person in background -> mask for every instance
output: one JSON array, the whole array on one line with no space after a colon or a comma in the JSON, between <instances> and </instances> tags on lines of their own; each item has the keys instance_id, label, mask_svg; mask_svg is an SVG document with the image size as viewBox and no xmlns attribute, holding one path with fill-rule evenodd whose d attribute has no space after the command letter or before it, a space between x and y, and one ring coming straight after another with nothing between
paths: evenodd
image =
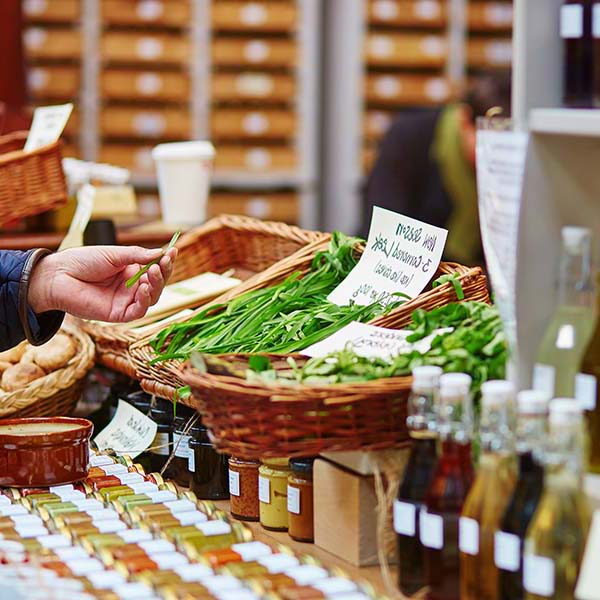
<instances>
[{"instance_id":1,"label":"person in background","mask_svg":"<svg viewBox=\"0 0 600 600\"><path fill-rule=\"evenodd\" d=\"M505 71L477 76L471 83L462 101L442 108L403 112L395 120L381 143L376 161L365 187L363 224L367 232L373 206L379 206L448 230L448 237L445 250L445 259L468 265L482 264L483 258L479 226L475 169L476 119L494 107L502 108L502 116L510 116L510 74Z\"/></svg>"}]
</instances>

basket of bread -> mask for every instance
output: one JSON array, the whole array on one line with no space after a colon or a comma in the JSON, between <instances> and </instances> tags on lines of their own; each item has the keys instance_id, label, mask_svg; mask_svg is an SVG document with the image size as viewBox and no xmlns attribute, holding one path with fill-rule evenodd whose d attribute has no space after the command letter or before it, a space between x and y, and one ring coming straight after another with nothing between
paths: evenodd
<instances>
[{"instance_id":1,"label":"basket of bread","mask_svg":"<svg viewBox=\"0 0 600 600\"><path fill-rule=\"evenodd\" d=\"M0 353L0 418L23 417L66 416L72 413L81 395L86 375L94 364L95 350L92 340L85 332L71 324L65 324L61 330L46 344L37 347L24 342L9 350Z\"/></svg>"}]
</instances>

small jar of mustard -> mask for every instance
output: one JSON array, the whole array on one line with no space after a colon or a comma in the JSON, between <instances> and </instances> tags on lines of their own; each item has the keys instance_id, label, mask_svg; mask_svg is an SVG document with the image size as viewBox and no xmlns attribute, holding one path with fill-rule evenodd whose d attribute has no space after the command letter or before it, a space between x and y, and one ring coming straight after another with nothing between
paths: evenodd
<instances>
[{"instance_id":1,"label":"small jar of mustard","mask_svg":"<svg viewBox=\"0 0 600 600\"><path fill-rule=\"evenodd\" d=\"M290 472L289 459L285 458L269 458L261 460L261 465L259 469L259 480L258 484L260 523L266 529L276 531L287 531L288 527L287 494L287 483Z\"/></svg>"}]
</instances>

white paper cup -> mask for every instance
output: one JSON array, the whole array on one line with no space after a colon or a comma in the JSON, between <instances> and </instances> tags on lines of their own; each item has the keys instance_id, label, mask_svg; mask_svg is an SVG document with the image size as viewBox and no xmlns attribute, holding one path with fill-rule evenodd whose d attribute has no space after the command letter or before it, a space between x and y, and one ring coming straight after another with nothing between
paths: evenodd
<instances>
[{"instance_id":1,"label":"white paper cup","mask_svg":"<svg viewBox=\"0 0 600 600\"><path fill-rule=\"evenodd\" d=\"M206 220L207 204L209 192L211 171L215 153L214 145L207 141L190 141L160 144L152 150L152 156L156 164L163 223L171 225L178 225L187 226L200 224Z\"/></svg>"}]
</instances>

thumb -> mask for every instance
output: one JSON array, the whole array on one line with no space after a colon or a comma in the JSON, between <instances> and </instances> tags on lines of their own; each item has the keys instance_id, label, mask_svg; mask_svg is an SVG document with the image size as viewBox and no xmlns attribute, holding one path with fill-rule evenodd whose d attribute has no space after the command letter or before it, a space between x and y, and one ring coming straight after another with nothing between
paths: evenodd
<instances>
[{"instance_id":1,"label":"thumb","mask_svg":"<svg viewBox=\"0 0 600 600\"><path fill-rule=\"evenodd\" d=\"M103 250L108 259L115 268L121 268L133 264L146 264L154 260L160 258L163 254L162 248L154 249L148 249L137 246L106 246Z\"/></svg>"}]
</instances>

